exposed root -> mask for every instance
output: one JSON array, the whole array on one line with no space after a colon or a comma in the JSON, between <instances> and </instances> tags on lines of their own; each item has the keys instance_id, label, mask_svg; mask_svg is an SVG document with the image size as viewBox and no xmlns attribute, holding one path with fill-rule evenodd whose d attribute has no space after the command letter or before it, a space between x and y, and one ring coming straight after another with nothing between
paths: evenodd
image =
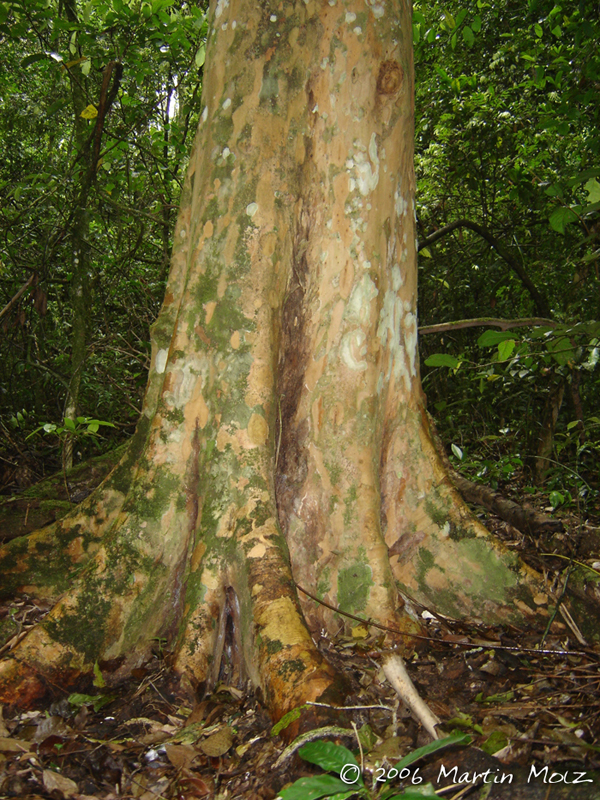
<instances>
[{"instance_id":1,"label":"exposed root","mask_svg":"<svg viewBox=\"0 0 600 800\"><path fill-rule=\"evenodd\" d=\"M6 704L17 704L23 708L29 707L32 703L45 695L47 691L47 687L43 679L39 676L27 665L20 662L12 656L0 661L0 702Z\"/></svg>"},{"instance_id":2,"label":"exposed root","mask_svg":"<svg viewBox=\"0 0 600 800\"><path fill-rule=\"evenodd\" d=\"M40 599L55 601L73 584L73 577L97 552L103 537L121 512L126 495L135 475L136 461L145 438L147 422L142 421L117 465L97 488L79 505L63 518L26 536L17 537L0 546L0 572L3 576L0 597L11 597L21 591Z\"/></svg>"}]
</instances>

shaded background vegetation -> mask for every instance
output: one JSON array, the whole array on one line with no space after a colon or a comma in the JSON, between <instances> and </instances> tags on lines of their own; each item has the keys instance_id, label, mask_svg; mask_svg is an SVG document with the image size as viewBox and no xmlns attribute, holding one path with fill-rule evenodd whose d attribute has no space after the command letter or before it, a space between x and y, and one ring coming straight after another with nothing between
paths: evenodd
<instances>
[{"instance_id":1,"label":"shaded background vegetation","mask_svg":"<svg viewBox=\"0 0 600 800\"><path fill-rule=\"evenodd\" d=\"M417 214L420 243L420 326L487 317L507 320L543 318L545 323L501 330L487 326L421 335L422 372L430 410L453 459L468 476L506 490L543 491L544 502L590 513L598 510L600 431L600 243L600 62L598 10L594 3L489 2L415 4ZM60 466L66 438L74 444L74 461L120 442L133 432L145 384L149 353L149 329L162 299L181 182L199 113L206 27L205 2L166 0L24 0L0 3L0 138L3 156L0 169L0 491L12 493ZM100 440L80 418L112 422ZM56 433L29 435L44 423L63 429L62 442ZM67 413L69 394L77 410Z\"/></svg>"},{"instance_id":2,"label":"shaded background vegetation","mask_svg":"<svg viewBox=\"0 0 600 800\"><path fill-rule=\"evenodd\" d=\"M600 220L600 93L597 7L593 3L514 2L418 5L415 9L417 210L421 243L419 277L420 326L468 318L549 318L557 327L520 327L505 332L474 328L421 336L424 388L444 440L454 445L452 456L472 476L501 487L518 475L533 492L533 483L543 484L552 505L597 502L600 427L598 351L600 327L591 321L600 320L600 283L598 271ZM480 227L480 232L460 226L428 245L447 225L466 219ZM426 365L444 362L435 353L450 355L443 366Z\"/></svg>"}]
</instances>

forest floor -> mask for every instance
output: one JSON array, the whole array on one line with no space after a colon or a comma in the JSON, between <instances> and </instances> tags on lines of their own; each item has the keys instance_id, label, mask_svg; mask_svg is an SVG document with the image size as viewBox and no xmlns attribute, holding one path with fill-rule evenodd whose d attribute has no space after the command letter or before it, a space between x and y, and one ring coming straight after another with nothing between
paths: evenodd
<instances>
[{"instance_id":1,"label":"forest floor","mask_svg":"<svg viewBox=\"0 0 600 800\"><path fill-rule=\"evenodd\" d=\"M318 642L323 653L351 682L351 723L340 721L348 736L326 736L355 752L372 798L380 796L383 775L397 792L431 786L428 794L456 800L600 800L600 650L578 640L578 632L559 614L545 630L490 627L439 617L416 605L428 635L406 666L416 688L442 722L441 737L459 730L471 740L420 758L402 772L403 779L394 774L394 763L432 740L388 685L381 667L384 639L358 623L349 637ZM0 798L43 798L169 800L257 798L273 800L281 789L299 778L323 773L294 753L286 756L284 738L272 734L272 723L250 689L229 685L226 664L215 692L201 699L169 672L169 655L158 648L150 661L117 689L107 689L100 673L85 694L72 694L57 687L53 701L24 713L8 706L0 716ZM482 521L537 566L549 543L527 537L494 517ZM22 633L42 618L48 609L24 596L0 606L0 619L12 616ZM568 566L555 558L555 580ZM567 536L577 520L564 518ZM302 800L326 796L308 793L296 795ZM546 579L554 579L546 565Z\"/></svg>"}]
</instances>

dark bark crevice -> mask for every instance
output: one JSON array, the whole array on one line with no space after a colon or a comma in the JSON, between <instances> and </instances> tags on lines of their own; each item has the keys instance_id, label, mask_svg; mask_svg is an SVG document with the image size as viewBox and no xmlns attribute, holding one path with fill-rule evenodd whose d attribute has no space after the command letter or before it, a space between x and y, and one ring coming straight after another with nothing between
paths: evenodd
<instances>
[{"instance_id":1,"label":"dark bark crevice","mask_svg":"<svg viewBox=\"0 0 600 800\"><path fill-rule=\"evenodd\" d=\"M284 299L281 316L280 353L278 363L276 387L277 417L277 435L275 474L275 490L280 524L285 533L287 520L298 489L306 479L307 471L306 441L308 434L308 424L306 420L297 421L297 414L302 395L305 371L311 354L311 345L309 331L310 316L307 307L307 291L310 274L307 251L309 246L311 222L309 213L301 210L292 243L291 266L287 291Z\"/></svg>"}]
</instances>

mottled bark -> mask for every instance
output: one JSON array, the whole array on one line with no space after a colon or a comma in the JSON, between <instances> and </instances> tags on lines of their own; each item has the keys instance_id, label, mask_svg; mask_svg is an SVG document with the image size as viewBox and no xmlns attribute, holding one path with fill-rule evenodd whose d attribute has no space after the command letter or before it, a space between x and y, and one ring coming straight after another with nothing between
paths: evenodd
<instances>
[{"instance_id":1,"label":"mottled bark","mask_svg":"<svg viewBox=\"0 0 600 800\"><path fill-rule=\"evenodd\" d=\"M153 638L167 636L175 652L175 668L199 682L215 679L225 630L232 629L245 671L276 718L301 702L324 696L340 699L344 689L314 644L311 631L340 631L345 618L297 595L295 582L338 608L411 632L417 626L404 609L400 588L448 613L471 613L493 620L518 618L514 599L527 603L534 580L475 523L448 480L433 446L424 411L418 370L413 155L413 101L410 6L391 0L299 0L287 3L220 0L213 4L201 119L184 190L165 302L153 330L151 371L138 436L140 454L103 525L98 522L106 500L102 490L86 502L95 503L86 563L72 590L58 601L45 622L26 637L0 671L0 697L25 700L44 691L43 675L70 682L100 659L111 662L115 681L147 656Z\"/></svg>"}]
</instances>

